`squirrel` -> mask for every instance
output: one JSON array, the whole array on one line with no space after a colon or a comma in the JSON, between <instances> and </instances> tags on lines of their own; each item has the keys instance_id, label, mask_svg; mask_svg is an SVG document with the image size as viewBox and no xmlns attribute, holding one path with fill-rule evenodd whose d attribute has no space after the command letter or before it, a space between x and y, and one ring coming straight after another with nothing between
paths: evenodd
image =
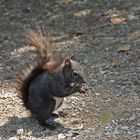
<instances>
[{"instance_id":1,"label":"squirrel","mask_svg":"<svg viewBox=\"0 0 140 140\"><path fill-rule=\"evenodd\" d=\"M27 63L27 67L19 72L16 82L17 84L16 88L20 91L24 106L36 117L38 121L41 126L46 127L52 130L57 128L55 126L48 123L49 118L53 117L53 112L60 107L63 101L64 97L68 96L76 92L83 93L85 93L88 89L88 87L86 83L82 66L77 62L73 56L65 58L61 57L59 51L53 47L53 41L51 35L45 32L40 29L36 30L34 30L28 29L25 34L29 45L33 46L36 48L38 56L33 62L29 63Z\"/></svg>"}]
</instances>

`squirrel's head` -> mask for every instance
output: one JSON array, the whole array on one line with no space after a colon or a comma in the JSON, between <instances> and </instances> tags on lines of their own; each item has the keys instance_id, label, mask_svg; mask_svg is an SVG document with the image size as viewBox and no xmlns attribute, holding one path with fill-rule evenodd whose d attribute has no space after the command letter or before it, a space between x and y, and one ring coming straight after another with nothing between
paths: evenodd
<instances>
[{"instance_id":1,"label":"squirrel's head","mask_svg":"<svg viewBox=\"0 0 140 140\"><path fill-rule=\"evenodd\" d=\"M85 81L84 72L82 66L76 61L75 61L73 57L72 58L68 58L64 60L62 70L62 74L64 79L65 87L73 91L73 92L77 92L84 93L88 90L88 88Z\"/></svg>"}]
</instances>

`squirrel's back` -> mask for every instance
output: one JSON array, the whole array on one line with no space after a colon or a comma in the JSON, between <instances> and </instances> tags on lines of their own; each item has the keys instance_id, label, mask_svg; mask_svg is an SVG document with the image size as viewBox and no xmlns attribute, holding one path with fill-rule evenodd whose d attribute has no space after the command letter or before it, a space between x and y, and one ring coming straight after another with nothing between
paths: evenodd
<instances>
[{"instance_id":1,"label":"squirrel's back","mask_svg":"<svg viewBox=\"0 0 140 140\"><path fill-rule=\"evenodd\" d=\"M26 68L25 68L18 73L18 78L16 80L16 87L21 94L20 93L20 98L22 98L22 100L23 100L25 107L28 99L28 90L31 82L36 76L44 71L44 70L41 65L42 65L40 61L35 61L31 63L27 63L27 64Z\"/></svg>"},{"instance_id":2,"label":"squirrel's back","mask_svg":"<svg viewBox=\"0 0 140 140\"><path fill-rule=\"evenodd\" d=\"M28 98L28 91L31 81L38 75L44 71L48 69L49 70L54 70L58 68L61 64L63 60L62 57L61 58L59 54L53 47L53 43L51 35L45 32L40 29L39 29L35 31L33 30L27 30L25 35L26 35L27 40L29 44L30 45L36 48L37 53L39 56L33 61L29 63L26 64L28 65L21 70L20 70L16 79L16 87L21 94L20 95L26 107L26 103Z\"/></svg>"}]
</instances>

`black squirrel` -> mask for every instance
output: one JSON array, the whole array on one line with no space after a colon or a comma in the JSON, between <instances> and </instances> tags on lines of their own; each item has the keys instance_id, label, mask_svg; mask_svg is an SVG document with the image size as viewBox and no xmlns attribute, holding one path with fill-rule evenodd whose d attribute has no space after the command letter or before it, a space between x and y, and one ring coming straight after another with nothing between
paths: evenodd
<instances>
[{"instance_id":1,"label":"black squirrel","mask_svg":"<svg viewBox=\"0 0 140 140\"><path fill-rule=\"evenodd\" d=\"M17 86L16 86L21 93L21 96L24 103L24 106L34 115L35 115L39 123L44 127L46 127L50 129L54 129L56 127L52 125L51 125L47 122L46 122L49 118L53 116L53 111L54 111L59 107L60 107L63 101L64 97L68 96L76 92L85 93L88 89L85 80L82 66L75 60L73 56L69 58L63 58L60 56L58 51L53 47L53 43L51 35L41 30L28 30L26 33L27 41L28 39L29 44L35 47L37 51L38 57L33 61L35 62L28 63L26 68L20 71L17 80Z\"/></svg>"}]
</instances>

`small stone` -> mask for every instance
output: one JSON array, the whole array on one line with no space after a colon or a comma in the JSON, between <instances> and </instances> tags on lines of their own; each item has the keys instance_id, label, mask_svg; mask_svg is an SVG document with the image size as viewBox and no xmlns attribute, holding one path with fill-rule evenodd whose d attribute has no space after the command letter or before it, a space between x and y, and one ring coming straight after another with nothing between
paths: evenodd
<instances>
[{"instance_id":1,"label":"small stone","mask_svg":"<svg viewBox=\"0 0 140 140\"><path fill-rule=\"evenodd\" d=\"M77 126L78 131L79 130L82 130L84 127L82 123L81 125Z\"/></svg>"},{"instance_id":2,"label":"small stone","mask_svg":"<svg viewBox=\"0 0 140 140\"><path fill-rule=\"evenodd\" d=\"M71 100L76 100L74 101L78 100L76 101L80 100L76 97L71 97Z\"/></svg>"},{"instance_id":3,"label":"small stone","mask_svg":"<svg viewBox=\"0 0 140 140\"><path fill-rule=\"evenodd\" d=\"M96 92L95 91L95 95L98 96L101 94Z\"/></svg>"},{"instance_id":4,"label":"small stone","mask_svg":"<svg viewBox=\"0 0 140 140\"><path fill-rule=\"evenodd\" d=\"M119 133L118 129L115 129L114 134L118 135Z\"/></svg>"},{"instance_id":5,"label":"small stone","mask_svg":"<svg viewBox=\"0 0 140 140\"><path fill-rule=\"evenodd\" d=\"M22 129L18 129L17 132L18 135L22 134L24 130Z\"/></svg>"},{"instance_id":6,"label":"small stone","mask_svg":"<svg viewBox=\"0 0 140 140\"><path fill-rule=\"evenodd\" d=\"M131 121L135 120L136 116L134 115L132 115L129 119L129 121Z\"/></svg>"},{"instance_id":7,"label":"small stone","mask_svg":"<svg viewBox=\"0 0 140 140\"><path fill-rule=\"evenodd\" d=\"M121 118L120 120L121 122L126 120L124 119L126 118Z\"/></svg>"},{"instance_id":8,"label":"small stone","mask_svg":"<svg viewBox=\"0 0 140 140\"><path fill-rule=\"evenodd\" d=\"M99 75L103 76L106 72L107 71L101 71L103 70L99 71Z\"/></svg>"},{"instance_id":9,"label":"small stone","mask_svg":"<svg viewBox=\"0 0 140 140\"><path fill-rule=\"evenodd\" d=\"M131 132L129 131L128 130L127 134L131 135Z\"/></svg>"},{"instance_id":10,"label":"small stone","mask_svg":"<svg viewBox=\"0 0 140 140\"><path fill-rule=\"evenodd\" d=\"M140 108L136 108L136 111L140 111Z\"/></svg>"},{"instance_id":11,"label":"small stone","mask_svg":"<svg viewBox=\"0 0 140 140\"><path fill-rule=\"evenodd\" d=\"M137 123L137 126L140 127L140 123Z\"/></svg>"},{"instance_id":12,"label":"small stone","mask_svg":"<svg viewBox=\"0 0 140 140\"><path fill-rule=\"evenodd\" d=\"M140 133L140 130L138 129L135 131L138 133Z\"/></svg>"},{"instance_id":13,"label":"small stone","mask_svg":"<svg viewBox=\"0 0 140 140\"><path fill-rule=\"evenodd\" d=\"M74 124L79 124L79 120L75 120L70 123Z\"/></svg>"},{"instance_id":14,"label":"small stone","mask_svg":"<svg viewBox=\"0 0 140 140\"><path fill-rule=\"evenodd\" d=\"M58 139L65 139L67 137L63 134L59 134L58 137Z\"/></svg>"},{"instance_id":15,"label":"small stone","mask_svg":"<svg viewBox=\"0 0 140 140\"><path fill-rule=\"evenodd\" d=\"M128 15L128 19L130 20L134 20L138 18L137 17L133 15Z\"/></svg>"},{"instance_id":16,"label":"small stone","mask_svg":"<svg viewBox=\"0 0 140 140\"><path fill-rule=\"evenodd\" d=\"M111 80L108 82L113 83L115 82L115 80Z\"/></svg>"},{"instance_id":17,"label":"small stone","mask_svg":"<svg viewBox=\"0 0 140 140\"><path fill-rule=\"evenodd\" d=\"M72 114L73 117L78 115L76 114Z\"/></svg>"},{"instance_id":18,"label":"small stone","mask_svg":"<svg viewBox=\"0 0 140 140\"><path fill-rule=\"evenodd\" d=\"M68 133L67 135L66 133L66 137L70 138L71 137L74 135L72 133Z\"/></svg>"},{"instance_id":19,"label":"small stone","mask_svg":"<svg viewBox=\"0 0 140 140\"><path fill-rule=\"evenodd\" d=\"M106 51L110 50L108 49L110 48L105 48Z\"/></svg>"},{"instance_id":20,"label":"small stone","mask_svg":"<svg viewBox=\"0 0 140 140\"><path fill-rule=\"evenodd\" d=\"M121 129L127 131L129 130L129 127L127 126L122 126Z\"/></svg>"},{"instance_id":21,"label":"small stone","mask_svg":"<svg viewBox=\"0 0 140 140\"><path fill-rule=\"evenodd\" d=\"M118 125L118 120L112 120L112 122L114 125Z\"/></svg>"},{"instance_id":22,"label":"small stone","mask_svg":"<svg viewBox=\"0 0 140 140\"><path fill-rule=\"evenodd\" d=\"M10 137L9 140L17 140L17 138L15 137Z\"/></svg>"},{"instance_id":23,"label":"small stone","mask_svg":"<svg viewBox=\"0 0 140 140\"><path fill-rule=\"evenodd\" d=\"M111 132L112 131L112 127L110 127L106 126L105 128L105 132Z\"/></svg>"}]
</instances>

